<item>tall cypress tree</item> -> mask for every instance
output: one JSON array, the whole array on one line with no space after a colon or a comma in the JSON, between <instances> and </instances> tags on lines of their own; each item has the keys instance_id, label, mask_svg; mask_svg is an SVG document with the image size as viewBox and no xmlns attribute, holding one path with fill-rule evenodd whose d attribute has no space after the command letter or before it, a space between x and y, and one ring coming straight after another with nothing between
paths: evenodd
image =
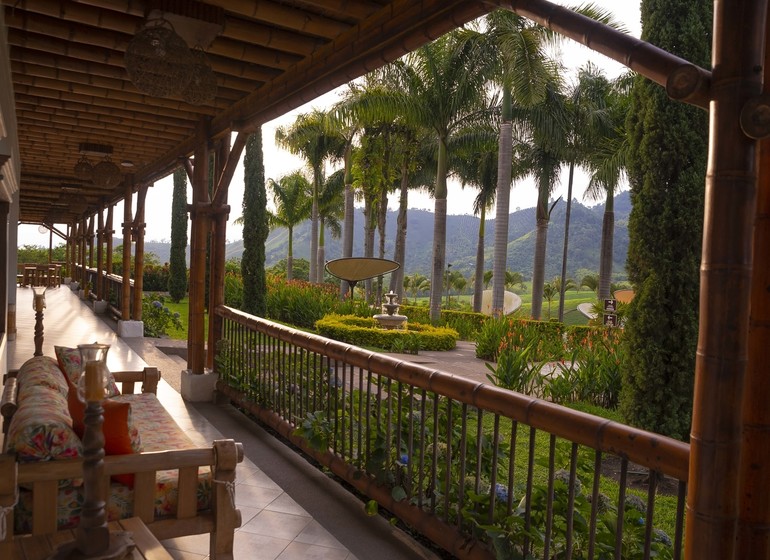
<instances>
[{"instance_id":1,"label":"tall cypress tree","mask_svg":"<svg viewBox=\"0 0 770 560\"><path fill-rule=\"evenodd\" d=\"M242 275L244 284L242 310L253 315L264 316L266 311L265 243L269 232L267 216L267 206L262 145L262 133L260 128L249 136L246 144L244 160L243 234L244 251L241 262Z\"/></svg>"},{"instance_id":2,"label":"tall cypress tree","mask_svg":"<svg viewBox=\"0 0 770 560\"><path fill-rule=\"evenodd\" d=\"M187 281L186 256L188 223L186 194L187 184L187 176L184 168L179 168L174 172L173 179L172 212L171 221L171 244L169 262L169 270L168 289L170 297L174 302L178 302L186 296L188 286Z\"/></svg>"},{"instance_id":3,"label":"tall cypress tree","mask_svg":"<svg viewBox=\"0 0 770 560\"><path fill-rule=\"evenodd\" d=\"M708 128L706 111L668 99L663 88L639 76L635 84L627 126L631 140L629 177L633 207L629 220L629 246L626 268L636 293L630 307L625 336L628 361L623 373L621 411L629 422L646 429L681 439L687 439L690 429L695 358L698 329L699 283ZM703 67L710 67L712 4L701 0L642 0L643 39Z\"/></svg>"}]
</instances>

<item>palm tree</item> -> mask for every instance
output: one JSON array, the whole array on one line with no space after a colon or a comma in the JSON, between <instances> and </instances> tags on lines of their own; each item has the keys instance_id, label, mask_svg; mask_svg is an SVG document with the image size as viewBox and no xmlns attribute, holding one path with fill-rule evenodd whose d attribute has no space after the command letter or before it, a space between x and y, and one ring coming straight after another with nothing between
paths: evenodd
<instances>
[{"instance_id":1,"label":"palm tree","mask_svg":"<svg viewBox=\"0 0 770 560\"><path fill-rule=\"evenodd\" d=\"M556 286L552 283L545 283L543 286L542 298L547 300L548 304L548 317L550 320L551 312L551 304L554 297L558 294L558 290Z\"/></svg>"},{"instance_id":2,"label":"palm tree","mask_svg":"<svg viewBox=\"0 0 770 560\"><path fill-rule=\"evenodd\" d=\"M294 123L289 128L279 127L276 131L275 139L277 144L286 148L294 154L302 156L307 162L313 174L312 193L311 222L310 273L310 282L319 282L321 277L318 268L318 244L319 228L318 197L324 181L324 166L327 160L332 157L340 158L345 149L344 141L338 136L329 134L327 114L321 110L315 109L309 113L299 115Z\"/></svg>"},{"instance_id":3,"label":"palm tree","mask_svg":"<svg viewBox=\"0 0 770 560\"><path fill-rule=\"evenodd\" d=\"M545 99L546 85L553 73L553 64L546 55L545 44L554 34L511 11L499 10L488 14L487 19L490 59L496 62L495 79L502 87L502 119L499 130L499 149L497 181L495 232L493 264L493 286L492 308L494 314L502 315L504 303L504 273L506 269L508 238L508 226L512 177L511 168L508 164L512 159L513 137L513 123L512 104L525 107L534 105Z\"/></svg>"},{"instance_id":4,"label":"palm tree","mask_svg":"<svg viewBox=\"0 0 770 560\"><path fill-rule=\"evenodd\" d=\"M345 173L344 169L337 171L325 179L323 186L318 199L319 225L318 262L319 272L319 281L323 280L323 266L325 262L325 226L329 227L334 238L340 238L342 231L340 220L344 218L344 205Z\"/></svg>"},{"instance_id":5,"label":"palm tree","mask_svg":"<svg viewBox=\"0 0 770 560\"><path fill-rule=\"evenodd\" d=\"M492 270L488 270L483 273L483 280L484 288L487 289L493 277L493 272Z\"/></svg>"},{"instance_id":6,"label":"palm tree","mask_svg":"<svg viewBox=\"0 0 770 560\"><path fill-rule=\"evenodd\" d=\"M506 290L513 290L517 286L524 287L524 282L523 275L519 272L510 271L506 270L505 275L505 286Z\"/></svg>"},{"instance_id":7,"label":"palm tree","mask_svg":"<svg viewBox=\"0 0 770 560\"><path fill-rule=\"evenodd\" d=\"M581 279L580 288L585 287L589 289L595 293L598 293L599 280L597 275L593 274L590 274L585 276Z\"/></svg>"},{"instance_id":8,"label":"palm tree","mask_svg":"<svg viewBox=\"0 0 770 560\"><path fill-rule=\"evenodd\" d=\"M376 98L371 98L370 102L381 114L389 116L402 115L408 124L431 131L437 143L437 166L434 193L435 206L434 217L433 252L430 315L432 321L439 320L441 307L441 282L435 282L443 277L446 251L447 180L448 170L448 142L458 130L485 114L483 101L486 64L489 60L478 47L481 35L474 31L460 30L448 34L424 46L389 66L387 70L392 73L399 86Z\"/></svg>"},{"instance_id":9,"label":"palm tree","mask_svg":"<svg viewBox=\"0 0 770 560\"><path fill-rule=\"evenodd\" d=\"M590 63L579 70L577 82L570 93L568 107L570 114L569 121L567 159L569 166L569 177L565 223L565 232L562 261L561 280L565 282L567 265L570 218L574 169L577 164L585 164L590 154L595 153L596 147L606 138L615 134L616 123L612 122L609 109L610 83L596 66ZM559 296L559 321L563 321L565 292L561 290Z\"/></svg>"},{"instance_id":10,"label":"palm tree","mask_svg":"<svg viewBox=\"0 0 770 560\"><path fill-rule=\"evenodd\" d=\"M623 180L628 159L628 143L625 128L625 118L630 100L629 94L633 79L629 72L621 76L609 84L607 99L607 109L609 124L594 151L588 152L587 165L592 174L585 196L594 200L605 197L605 209L603 217L599 276L598 299L610 298L610 286L612 274L614 230L614 198L620 184Z\"/></svg>"},{"instance_id":11,"label":"palm tree","mask_svg":"<svg viewBox=\"0 0 770 560\"><path fill-rule=\"evenodd\" d=\"M342 138L344 143L344 149L342 155L344 166L344 211L342 257L353 257L354 228L355 212L354 205L355 195L353 185L352 163L353 159L354 140L359 132L360 127L354 115L347 109L348 105L355 102L357 91L354 84L350 84L347 96L333 107L327 121L331 134L336 134ZM340 297L344 298L348 291L348 283L344 280L340 280Z\"/></svg>"},{"instance_id":12,"label":"palm tree","mask_svg":"<svg viewBox=\"0 0 770 560\"><path fill-rule=\"evenodd\" d=\"M482 130L476 129L458 137L458 146L452 159L451 166L454 175L460 178L462 187L470 184L478 188L479 192L473 203L473 214L479 216L479 222L474 279L473 309L476 313L481 311L482 299L484 284L484 254L486 212L494 205L497 182L498 161L497 137L492 127L486 126Z\"/></svg>"},{"instance_id":13,"label":"palm tree","mask_svg":"<svg viewBox=\"0 0 770 560\"><path fill-rule=\"evenodd\" d=\"M310 183L301 171L296 171L281 178L277 182L272 179L268 179L268 187L272 190L274 203L276 208L275 212L268 213L268 221L271 228L280 227L287 227L288 233L287 279L291 280L293 276L293 228L298 224L309 217L312 203L311 195L312 189Z\"/></svg>"},{"instance_id":14,"label":"palm tree","mask_svg":"<svg viewBox=\"0 0 770 560\"><path fill-rule=\"evenodd\" d=\"M558 41L558 35L508 10L498 10L487 15L488 36L492 52L489 56L496 61L495 81L502 87L503 96L499 148L499 162L493 269L497 273L493 278L493 311L498 314L502 312L504 301L503 271L506 269L510 199L511 175L505 162L511 161L513 148L513 104L523 108L531 107L543 102L557 69L555 63L546 56L545 46ZM580 7L570 9L619 29L623 29L607 11L602 10L591 4L587 4ZM533 308L537 307L539 316L540 298L535 299L533 292Z\"/></svg>"}]
</instances>

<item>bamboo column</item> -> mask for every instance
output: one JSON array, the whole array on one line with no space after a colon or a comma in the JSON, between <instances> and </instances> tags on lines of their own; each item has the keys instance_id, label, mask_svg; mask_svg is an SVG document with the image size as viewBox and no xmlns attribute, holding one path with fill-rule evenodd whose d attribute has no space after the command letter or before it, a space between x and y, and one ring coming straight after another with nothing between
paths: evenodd
<instances>
[{"instance_id":1,"label":"bamboo column","mask_svg":"<svg viewBox=\"0 0 770 560\"><path fill-rule=\"evenodd\" d=\"M134 294L132 316L133 320L142 321L143 280L144 260L144 238L146 225L144 221L145 215L145 202L148 189L148 185L144 185L137 191L137 208L134 223L132 230L136 244L135 251Z\"/></svg>"},{"instance_id":2,"label":"bamboo column","mask_svg":"<svg viewBox=\"0 0 770 560\"><path fill-rule=\"evenodd\" d=\"M80 279L80 289L84 289L85 283L87 280L86 270L87 262L86 239L87 241L87 217L83 215L80 221L79 249Z\"/></svg>"},{"instance_id":3,"label":"bamboo column","mask_svg":"<svg viewBox=\"0 0 770 560\"><path fill-rule=\"evenodd\" d=\"M88 219L88 227L87 232L86 245L88 256L87 260L89 268L93 268L94 264L94 228L95 224L94 215L91 215Z\"/></svg>"},{"instance_id":4,"label":"bamboo column","mask_svg":"<svg viewBox=\"0 0 770 560\"><path fill-rule=\"evenodd\" d=\"M217 144L214 177L218 179L212 205L212 223L213 233L211 243L210 265L208 339L206 358L206 368L213 369L215 343L221 336L221 328L222 320L214 312L218 305L224 305L224 290L226 235L227 220L230 208L226 204L229 185L229 178L223 177L226 161L234 155L230 153L230 135L226 135Z\"/></svg>"},{"instance_id":5,"label":"bamboo column","mask_svg":"<svg viewBox=\"0 0 770 560\"><path fill-rule=\"evenodd\" d=\"M67 275L72 276L72 271L73 271L71 258L72 248L72 242L73 236L72 225L68 223L67 225L67 235L65 245L65 263L67 270Z\"/></svg>"},{"instance_id":6,"label":"bamboo column","mask_svg":"<svg viewBox=\"0 0 770 560\"><path fill-rule=\"evenodd\" d=\"M102 301L104 298L104 285L105 283L103 271L104 261L104 215L103 217L104 207L100 206L98 213L97 240L97 269L96 282L94 288L97 301Z\"/></svg>"},{"instance_id":7,"label":"bamboo column","mask_svg":"<svg viewBox=\"0 0 770 560\"><path fill-rule=\"evenodd\" d=\"M765 486L770 479L770 409L767 405L770 395L770 378L767 374L767 366L770 362L770 270L765 261L770 253L770 139L766 138L759 143L759 174L757 208L754 229L754 264L751 283L751 311L749 324L748 359L743 400L743 427L742 450L739 478L739 507L738 538L735 558L770 558L770 494ZM770 94L770 54L766 45L764 71L764 95ZM766 35L770 25L770 13L766 21Z\"/></svg>"},{"instance_id":8,"label":"bamboo column","mask_svg":"<svg viewBox=\"0 0 770 560\"><path fill-rule=\"evenodd\" d=\"M764 38L767 2L747 0L715 0L714 5L714 39L712 57L713 69L710 111L710 143L705 196L704 230L701 269L699 341L697 347L685 540L685 557L689 560L717 559L734 560L737 531L739 473L741 448L741 409L746 369L752 260L753 221L755 217L757 180L756 141L748 137L740 127L741 115L749 100L761 92L764 57ZM748 116L754 120L762 113Z\"/></svg>"},{"instance_id":9,"label":"bamboo column","mask_svg":"<svg viewBox=\"0 0 770 560\"><path fill-rule=\"evenodd\" d=\"M205 365L205 331L204 327L205 297L206 247L210 221L210 199L208 187L209 173L208 169L209 165L208 143L209 121L202 118L197 128L192 181L192 203L190 207L191 221L190 265L188 343L188 369L194 374L203 374Z\"/></svg>"},{"instance_id":10,"label":"bamboo column","mask_svg":"<svg viewBox=\"0 0 770 560\"><path fill-rule=\"evenodd\" d=\"M131 304L130 289L131 266L130 264L131 258L132 214L132 190L131 183L126 183L124 201L124 217L122 225L123 243L123 252L122 277L123 285L121 303L121 316L122 320L126 321L130 320Z\"/></svg>"},{"instance_id":11,"label":"bamboo column","mask_svg":"<svg viewBox=\"0 0 770 560\"><path fill-rule=\"evenodd\" d=\"M113 237L114 233L113 222L113 214L114 206L110 205L107 210L106 229L105 233L106 239L106 262L105 267L107 274L113 274Z\"/></svg>"}]
</instances>

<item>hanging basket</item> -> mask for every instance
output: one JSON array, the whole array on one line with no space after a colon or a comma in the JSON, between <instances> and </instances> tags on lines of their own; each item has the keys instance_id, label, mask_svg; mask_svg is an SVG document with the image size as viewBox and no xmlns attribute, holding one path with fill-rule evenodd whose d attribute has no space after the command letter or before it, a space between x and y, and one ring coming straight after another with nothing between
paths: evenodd
<instances>
[{"instance_id":1,"label":"hanging basket","mask_svg":"<svg viewBox=\"0 0 770 560\"><path fill-rule=\"evenodd\" d=\"M93 175L93 167L84 154L78 161L74 167L74 174L76 178L83 180L91 180Z\"/></svg>"},{"instance_id":2,"label":"hanging basket","mask_svg":"<svg viewBox=\"0 0 770 560\"><path fill-rule=\"evenodd\" d=\"M119 168L111 160L108 155L103 161L93 167L93 181L95 185L109 188L117 186L121 182L122 176Z\"/></svg>"},{"instance_id":3,"label":"hanging basket","mask_svg":"<svg viewBox=\"0 0 770 560\"><path fill-rule=\"evenodd\" d=\"M191 51L191 55L194 62L191 66L189 82L187 86L182 92L182 98L188 103L194 105L200 105L212 102L215 98L217 91L217 85L216 76L208 63L204 52L200 48L196 48Z\"/></svg>"},{"instance_id":4,"label":"hanging basket","mask_svg":"<svg viewBox=\"0 0 770 560\"><path fill-rule=\"evenodd\" d=\"M137 32L129 44L125 54L124 61L129 78L139 91L155 97L166 97L178 94L186 88L191 77L190 69L193 64L193 57L184 40L173 30L173 26L164 18L149 20L143 28Z\"/></svg>"}]
</instances>

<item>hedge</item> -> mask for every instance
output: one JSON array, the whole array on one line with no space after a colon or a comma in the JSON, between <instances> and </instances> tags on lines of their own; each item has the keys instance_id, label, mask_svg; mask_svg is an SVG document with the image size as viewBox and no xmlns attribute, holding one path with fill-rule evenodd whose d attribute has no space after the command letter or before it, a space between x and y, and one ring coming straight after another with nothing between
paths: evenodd
<instances>
[{"instance_id":1,"label":"hedge","mask_svg":"<svg viewBox=\"0 0 770 560\"><path fill-rule=\"evenodd\" d=\"M315 327L318 333L332 339L360 346L373 347L388 349L399 349L406 348L412 350L418 349L444 351L454 349L459 335L454 329L442 327L434 327L424 324L412 322L408 322L405 329L396 329L390 330L379 327L378 323L372 318L367 318L350 315L329 314L316 322Z\"/></svg>"}]
</instances>

